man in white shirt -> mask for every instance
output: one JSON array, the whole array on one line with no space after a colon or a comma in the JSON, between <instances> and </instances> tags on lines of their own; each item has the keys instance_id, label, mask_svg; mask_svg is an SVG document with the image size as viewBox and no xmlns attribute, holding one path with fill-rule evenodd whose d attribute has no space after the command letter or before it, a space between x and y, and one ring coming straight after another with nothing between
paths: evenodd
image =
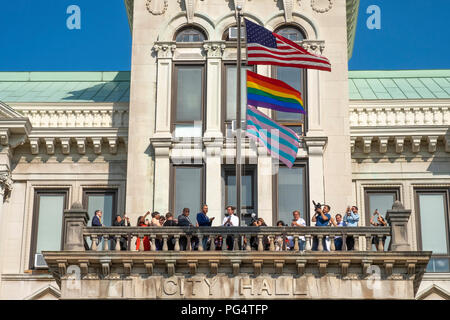
<instances>
[{"instance_id":1,"label":"man in white shirt","mask_svg":"<svg viewBox=\"0 0 450 320\"><path fill-rule=\"evenodd\" d=\"M235 214L235 209L234 207L230 205L226 207L227 213L223 221L223 226L230 226L234 227L239 226L239 219ZM233 250L234 241L234 237L232 236L227 236L226 243L227 246L229 250Z\"/></svg>"},{"instance_id":2,"label":"man in white shirt","mask_svg":"<svg viewBox=\"0 0 450 320\"><path fill-rule=\"evenodd\" d=\"M293 219L291 223L291 226L296 227L305 227L306 223L304 219L300 217L300 211L296 210L292 212L293 216ZM299 240L299 250L303 252L305 245L305 237L300 235ZM286 237L288 238L290 245L291 249L293 249L294 245L294 240L292 236L290 236Z\"/></svg>"}]
</instances>

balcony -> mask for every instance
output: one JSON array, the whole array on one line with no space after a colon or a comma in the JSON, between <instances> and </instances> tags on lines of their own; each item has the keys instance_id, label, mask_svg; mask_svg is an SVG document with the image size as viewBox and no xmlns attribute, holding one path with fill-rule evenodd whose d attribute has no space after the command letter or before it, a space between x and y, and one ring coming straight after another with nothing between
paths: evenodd
<instances>
[{"instance_id":1,"label":"balcony","mask_svg":"<svg viewBox=\"0 0 450 320\"><path fill-rule=\"evenodd\" d=\"M398 201L386 216L390 227L182 227L87 227L88 215L79 205L65 212L64 250L57 252L43 252L44 256L49 267L60 287L62 299L106 299L110 298L155 299L171 299L175 298L208 299L242 298L249 299L303 299L307 298L354 299L368 298L413 299L432 252L414 252L407 240L407 224L410 213ZM354 237L354 249L348 251L344 243L347 237ZM333 240L341 236L344 244L342 250L337 250ZM202 239L220 239L224 242L211 241L211 245L204 247ZM389 248L384 248L382 239L391 236ZM378 250L372 250L372 240L375 236L378 241ZM233 242L232 251L225 245L227 237ZM137 238L141 244L148 241L146 248L142 245L136 250ZM329 252L323 242L324 238L329 240ZM317 249L312 251L314 237L317 242ZM123 243L122 251L120 243L121 238Z\"/></svg>"}]
</instances>

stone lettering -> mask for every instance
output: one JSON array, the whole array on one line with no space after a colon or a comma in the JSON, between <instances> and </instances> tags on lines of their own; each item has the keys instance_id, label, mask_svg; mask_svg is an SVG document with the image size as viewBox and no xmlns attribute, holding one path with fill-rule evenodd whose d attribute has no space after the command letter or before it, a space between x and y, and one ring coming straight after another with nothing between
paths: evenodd
<instances>
[{"instance_id":1,"label":"stone lettering","mask_svg":"<svg viewBox=\"0 0 450 320\"><path fill-rule=\"evenodd\" d=\"M172 295L176 294L178 287L178 283L171 279L168 280L165 280L163 284L163 290L166 295Z\"/></svg>"},{"instance_id":2,"label":"stone lettering","mask_svg":"<svg viewBox=\"0 0 450 320\"><path fill-rule=\"evenodd\" d=\"M240 295L245 295L244 289L245 290L250 290L250 293L253 297L254 293L254 280L252 279L245 279L241 278L240 281L240 289L239 291ZM249 284L247 283L250 282Z\"/></svg>"}]
</instances>

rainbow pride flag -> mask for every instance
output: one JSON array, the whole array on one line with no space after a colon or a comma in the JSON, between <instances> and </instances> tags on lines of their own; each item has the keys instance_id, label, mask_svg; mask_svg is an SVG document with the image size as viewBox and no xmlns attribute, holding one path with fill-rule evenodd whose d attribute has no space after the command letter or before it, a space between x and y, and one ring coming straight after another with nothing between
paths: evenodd
<instances>
[{"instance_id":1,"label":"rainbow pride flag","mask_svg":"<svg viewBox=\"0 0 450 320\"><path fill-rule=\"evenodd\" d=\"M266 77L250 71L247 71L247 104L253 106L267 108L283 112L300 113L305 113L303 103L300 92L296 90L284 82L279 80Z\"/></svg>"}]
</instances>

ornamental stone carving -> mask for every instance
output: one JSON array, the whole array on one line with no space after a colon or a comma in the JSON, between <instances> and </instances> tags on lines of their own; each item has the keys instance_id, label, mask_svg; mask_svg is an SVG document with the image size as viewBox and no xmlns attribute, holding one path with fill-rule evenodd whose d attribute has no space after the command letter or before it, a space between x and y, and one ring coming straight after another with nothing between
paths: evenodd
<instances>
[{"instance_id":1,"label":"ornamental stone carving","mask_svg":"<svg viewBox=\"0 0 450 320\"><path fill-rule=\"evenodd\" d=\"M146 5L146 7L149 12L154 15L161 15L165 13L167 9L168 5L168 0L147 0Z\"/></svg>"},{"instance_id":2,"label":"ornamental stone carving","mask_svg":"<svg viewBox=\"0 0 450 320\"><path fill-rule=\"evenodd\" d=\"M158 59L163 58L172 58L173 56L174 51L176 50L176 46L174 42L168 42L166 43L156 43L153 47L154 52L157 54Z\"/></svg>"},{"instance_id":3,"label":"ornamental stone carving","mask_svg":"<svg viewBox=\"0 0 450 320\"><path fill-rule=\"evenodd\" d=\"M333 4L333 0L311 0L311 6L314 11L320 13L325 13L332 9Z\"/></svg>"},{"instance_id":4,"label":"ornamental stone carving","mask_svg":"<svg viewBox=\"0 0 450 320\"><path fill-rule=\"evenodd\" d=\"M1 172L0 175L0 195L6 197L9 195L12 189L13 185L13 181L11 177L11 173L9 172Z\"/></svg>"},{"instance_id":5,"label":"ornamental stone carving","mask_svg":"<svg viewBox=\"0 0 450 320\"><path fill-rule=\"evenodd\" d=\"M218 43L213 43L209 42L211 43L205 43L203 46L204 51L205 51L208 58L218 58L222 57L222 55L226 47L224 43L216 42Z\"/></svg>"}]
</instances>

